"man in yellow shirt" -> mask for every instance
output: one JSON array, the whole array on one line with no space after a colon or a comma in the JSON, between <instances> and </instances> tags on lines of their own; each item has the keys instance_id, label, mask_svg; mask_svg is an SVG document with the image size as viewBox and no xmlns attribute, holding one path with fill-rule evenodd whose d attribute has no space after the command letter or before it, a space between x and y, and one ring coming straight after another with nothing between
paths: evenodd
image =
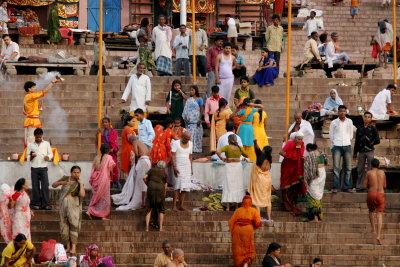
<instances>
[{"instance_id":1,"label":"man in yellow shirt","mask_svg":"<svg viewBox=\"0 0 400 267\"><path fill-rule=\"evenodd\" d=\"M35 248L31 242L31 241L27 240L26 236L22 234L18 234L13 241L10 242L5 248L2 253L2 258L0 266L9 267L27 267L32 266L32 259L35 253Z\"/></svg>"},{"instance_id":2,"label":"man in yellow shirt","mask_svg":"<svg viewBox=\"0 0 400 267\"><path fill-rule=\"evenodd\" d=\"M166 267L173 259L172 255L173 249L172 245L169 240L164 240L162 243L163 252L158 254L156 258L154 263L154 267ZM187 266L186 262L183 261L184 266Z\"/></svg>"},{"instance_id":3,"label":"man in yellow shirt","mask_svg":"<svg viewBox=\"0 0 400 267\"><path fill-rule=\"evenodd\" d=\"M283 32L284 34L283 28L280 24L281 20L279 15L275 14L272 18L273 22L273 25L270 25L267 29L265 33L266 46L269 51L269 53L273 53L279 71L279 69L280 55L283 50Z\"/></svg>"},{"instance_id":4,"label":"man in yellow shirt","mask_svg":"<svg viewBox=\"0 0 400 267\"><path fill-rule=\"evenodd\" d=\"M314 31L315 32L312 32L310 37L311 37L306 43L304 49L304 60L305 60L303 64L306 64L310 62L316 62L316 61L322 65L320 66L323 66L323 62L320 55L318 48L318 41L319 37L318 33Z\"/></svg>"},{"instance_id":5,"label":"man in yellow shirt","mask_svg":"<svg viewBox=\"0 0 400 267\"><path fill-rule=\"evenodd\" d=\"M24 84L24 88L26 92L24 99L24 108L23 112L25 116L24 124L25 132L25 146L34 141L34 137L33 133L36 128L41 128L42 126L39 118L40 114L39 107L39 103L38 99L43 97L53 86L56 82L55 78L45 89L39 92L36 92L37 88L35 82L29 81Z\"/></svg>"}]
</instances>

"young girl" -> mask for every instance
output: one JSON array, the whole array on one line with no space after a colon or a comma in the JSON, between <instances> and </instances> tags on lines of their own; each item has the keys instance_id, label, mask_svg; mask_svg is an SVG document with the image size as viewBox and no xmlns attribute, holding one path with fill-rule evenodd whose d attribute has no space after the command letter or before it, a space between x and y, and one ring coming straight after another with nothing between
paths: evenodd
<instances>
[{"instance_id":1,"label":"young girl","mask_svg":"<svg viewBox=\"0 0 400 267\"><path fill-rule=\"evenodd\" d=\"M259 62L259 66L254 76L254 79L260 87L264 86L269 86L274 85L274 79L278 78L279 72L274 57L272 53L269 54L269 52L267 48L263 48L261 52L261 58Z\"/></svg>"},{"instance_id":2,"label":"young girl","mask_svg":"<svg viewBox=\"0 0 400 267\"><path fill-rule=\"evenodd\" d=\"M180 80L174 80L172 84L172 87L168 94L166 99L167 113L173 118L181 118L184 107L184 102L188 97L186 94L186 92L182 90L182 84Z\"/></svg>"}]
</instances>

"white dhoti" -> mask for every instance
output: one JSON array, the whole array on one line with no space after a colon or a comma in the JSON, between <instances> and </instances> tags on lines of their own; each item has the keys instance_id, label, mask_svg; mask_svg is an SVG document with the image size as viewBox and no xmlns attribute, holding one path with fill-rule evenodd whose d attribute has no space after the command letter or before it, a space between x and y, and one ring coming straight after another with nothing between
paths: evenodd
<instances>
[{"instance_id":1,"label":"white dhoti","mask_svg":"<svg viewBox=\"0 0 400 267\"><path fill-rule=\"evenodd\" d=\"M224 79L220 78L221 83L218 85L219 89L219 95L226 99L229 105L229 102L231 94L234 81L234 76L230 77L232 78L226 78Z\"/></svg>"},{"instance_id":2,"label":"white dhoti","mask_svg":"<svg viewBox=\"0 0 400 267\"><path fill-rule=\"evenodd\" d=\"M174 189L182 191L189 192L191 191L191 180L192 174L191 163L188 157L176 157L176 165L177 169L179 172L177 176L175 178L174 185Z\"/></svg>"},{"instance_id":3,"label":"white dhoti","mask_svg":"<svg viewBox=\"0 0 400 267\"><path fill-rule=\"evenodd\" d=\"M308 193L313 199L317 200L321 200L323 196L324 188L325 188L326 172L325 167L320 167L318 168L319 176L315 179L313 180L307 188Z\"/></svg>"},{"instance_id":4,"label":"white dhoti","mask_svg":"<svg viewBox=\"0 0 400 267\"><path fill-rule=\"evenodd\" d=\"M222 203L241 203L246 193L246 188L248 188L244 185L243 172L243 168L241 162L234 162L232 163L226 163L225 167L226 171L226 176L223 182Z\"/></svg>"},{"instance_id":5,"label":"white dhoti","mask_svg":"<svg viewBox=\"0 0 400 267\"><path fill-rule=\"evenodd\" d=\"M25 129L25 143L26 147L29 143L33 143L35 141L34 132L36 128L37 127L29 126L23 129Z\"/></svg>"},{"instance_id":6,"label":"white dhoti","mask_svg":"<svg viewBox=\"0 0 400 267\"><path fill-rule=\"evenodd\" d=\"M150 158L147 156L141 156L135 166L131 168L126 184L124 186L122 194L112 196L115 204L120 205L116 210L133 210L140 209L142 205L142 192L147 192L147 187L143 179L146 173L150 170L151 166ZM123 204L117 204L115 200L116 199L118 200L124 196ZM126 186L127 186L126 193L122 196L123 193Z\"/></svg>"}]
</instances>

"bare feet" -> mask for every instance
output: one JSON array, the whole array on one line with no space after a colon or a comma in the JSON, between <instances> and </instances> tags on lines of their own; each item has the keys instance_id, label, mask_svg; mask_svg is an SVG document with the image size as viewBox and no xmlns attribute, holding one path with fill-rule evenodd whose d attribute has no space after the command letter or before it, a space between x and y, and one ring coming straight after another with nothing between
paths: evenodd
<instances>
[{"instance_id":1,"label":"bare feet","mask_svg":"<svg viewBox=\"0 0 400 267\"><path fill-rule=\"evenodd\" d=\"M108 221L112 219L106 218L101 218L101 220Z\"/></svg>"},{"instance_id":2,"label":"bare feet","mask_svg":"<svg viewBox=\"0 0 400 267\"><path fill-rule=\"evenodd\" d=\"M162 232L165 230L162 228L160 228L159 231Z\"/></svg>"},{"instance_id":3,"label":"bare feet","mask_svg":"<svg viewBox=\"0 0 400 267\"><path fill-rule=\"evenodd\" d=\"M79 56L79 60L85 63L86 65L87 63L87 59L85 57L81 56L80 58Z\"/></svg>"},{"instance_id":4,"label":"bare feet","mask_svg":"<svg viewBox=\"0 0 400 267\"><path fill-rule=\"evenodd\" d=\"M314 220L316 219L310 221L308 222L315 223L319 223L319 220Z\"/></svg>"},{"instance_id":5,"label":"bare feet","mask_svg":"<svg viewBox=\"0 0 400 267\"><path fill-rule=\"evenodd\" d=\"M180 211L184 211L187 210L183 207L180 207L179 209Z\"/></svg>"},{"instance_id":6,"label":"bare feet","mask_svg":"<svg viewBox=\"0 0 400 267\"><path fill-rule=\"evenodd\" d=\"M91 221L93 219L89 211L87 211L86 214L89 218Z\"/></svg>"},{"instance_id":7,"label":"bare feet","mask_svg":"<svg viewBox=\"0 0 400 267\"><path fill-rule=\"evenodd\" d=\"M380 237L379 239L377 236L376 241L378 245L382 245L382 243L380 239Z\"/></svg>"},{"instance_id":8,"label":"bare feet","mask_svg":"<svg viewBox=\"0 0 400 267\"><path fill-rule=\"evenodd\" d=\"M174 211L178 211L177 207L173 207L172 211L173 210Z\"/></svg>"},{"instance_id":9,"label":"bare feet","mask_svg":"<svg viewBox=\"0 0 400 267\"><path fill-rule=\"evenodd\" d=\"M146 232L149 232L149 228L146 228Z\"/></svg>"}]
</instances>

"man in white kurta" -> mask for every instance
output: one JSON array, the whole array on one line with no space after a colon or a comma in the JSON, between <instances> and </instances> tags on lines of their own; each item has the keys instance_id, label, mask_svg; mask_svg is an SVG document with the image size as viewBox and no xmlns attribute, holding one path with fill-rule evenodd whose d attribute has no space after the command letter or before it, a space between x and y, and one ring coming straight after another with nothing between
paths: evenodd
<instances>
[{"instance_id":1,"label":"man in white kurta","mask_svg":"<svg viewBox=\"0 0 400 267\"><path fill-rule=\"evenodd\" d=\"M172 51L171 47L172 33L172 28L165 24L166 22L166 17L163 15L159 15L159 25L154 28L152 34L152 39L155 44L154 57L155 62L156 60L156 66L157 72L159 76L163 76L167 75L172 76Z\"/></svg>"},{"instance_id":2,"label":"man in white kurta","mask_svg":"<svg viewBox=\"0 0 400 267\"><path fill-rule=\"evenodd\" d=\"M302 114L300 113L296 113L294 117L295 118L295 122L289 127L288 132L289 134L295 131L301 131L304 135L303 141L305 146L310 143L313 144L314 142L314 136L315 136L313 131L312 126L309 122L303 119L302 118Z\"/></svg>"},{"instance_id":3,"label":"man in white kurta","mask_svg":"<svg viewBox=\"0 0 400 267\"><path fill-rule=\"evenodd\" d=\"M147 112L146 106L150 104L151 98L151 84L150 79L147 75L143 74L145 70L145 66L143 63L139 63L137 67L137 73L132 75L129 80L122 97L122 101L124 104L127 100L130 94L132 94L130 108L130 112L134 112L135 110L139 108L146 112Z\"/></svg>"},{"instance_id":4,"label":"man in white kurta","mask_svg":"<svg viewBox=\"0 0 400 267\"><path fill-rule=\"evenodd\" d=\"M334 32L331 35L331 40L327 45L325 51L326 59L325 63L329 64L328 65L328 68L333 68L333 64L335 64L344 61L342 62L346 64L351 63L349 57L346 52L342 52L337 48L339 47L338 43L339 37L338 33Z\"/></svg>"},{"instance_id":5,"label":"man in white kurta","mask_svg":"<svg viewBox=\"0 0 400 267\"><path fill-rule=\"evenodd\" d=\"M389 114L394 114L392 115L398 114L392 109L392 105L391 96L395 93L396 89L396 85L390 84L384 89L378 93L375 97L369 110L373 115L373 118L376 119L381 120L385 120L389 119Z\"/></svg>"}]
</instances>

